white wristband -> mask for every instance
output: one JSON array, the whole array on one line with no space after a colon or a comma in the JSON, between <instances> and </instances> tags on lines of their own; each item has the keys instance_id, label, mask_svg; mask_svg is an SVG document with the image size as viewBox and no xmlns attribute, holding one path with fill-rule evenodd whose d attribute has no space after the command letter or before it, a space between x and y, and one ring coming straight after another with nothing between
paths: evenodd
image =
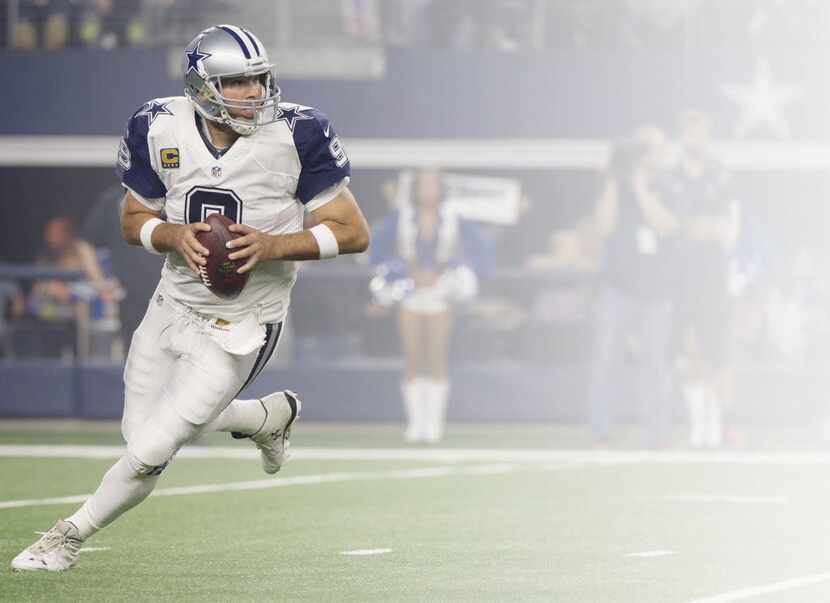
<instances>
[{"instance_id":1,"label":"white wristband","mask_svg":"<svg viewBox=\"0 0 830 603\"><path fill-rule=\"evenodd\" d=\"M324 224L318 224L309 230L316 240L319 248L319 259L326 259L335 258L339 253L339 246L336 237L330 228Z\"/></svg>"},{"instance_id":2,"label":"white wristband","mask_svg":"<svg viewBox=\"0 0 830 603\"><path fill-rule=\"evenodd\" d=\"M162 256L162 252L158 251L152 244L151 236L156 227L165 222L157 218L151 218L144 223L140 230L140 240L143 246L148 252Z\"/></svg>"}]
</instances>

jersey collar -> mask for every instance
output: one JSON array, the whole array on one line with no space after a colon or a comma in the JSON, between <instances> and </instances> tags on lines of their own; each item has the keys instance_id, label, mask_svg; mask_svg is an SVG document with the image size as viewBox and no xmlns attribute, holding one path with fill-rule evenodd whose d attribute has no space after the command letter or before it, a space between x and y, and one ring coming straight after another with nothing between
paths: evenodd
<instances>
[{"instance_id":1,"label":"jersey collar","mask_svg":"<svg viewBox=\"0 0 830 603\"><path fill-rule=\"evenodd\" d=\"M206 126L202 117L194 112L194 115L196 124L196 128L206 148L213 156L217 160L224 156L233 146L239 138L235 139L231 145L225 148L217 148L211 141L206 131Z\"/></svg>"}]
</instances>

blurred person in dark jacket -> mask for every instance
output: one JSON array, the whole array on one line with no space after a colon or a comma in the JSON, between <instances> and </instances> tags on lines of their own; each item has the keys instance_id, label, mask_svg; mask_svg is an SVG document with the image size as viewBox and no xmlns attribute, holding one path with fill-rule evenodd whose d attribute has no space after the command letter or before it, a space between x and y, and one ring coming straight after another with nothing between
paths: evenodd
<instances>
[{"instance_id":1,"label":"blurred person in dark jacket","mask_svg":"<svg viewBox=\"0 0 830 603\"><path fill-rule=\"evenodd\" d=\"M601 195L592 218L594 232L604 242L593 309L593 327L588 398L592 434L599 445L608 441L613 422L612 401L620 398L620 365L626 349L632 351L637 360L635 393L641 410L647 446L664 446L670 415L670 367L668 346L672 328L672 311L671 294L677 269L672 248L678 221L659 194L655 183L666 155L665 137L659 129L648 127L640 129L632 139L619 144L613 150Z\"/></svg>"},{"instance_id":2,"label":"blurred person in dark jacket","mask_svg":"<svg viewBox=\"0 0 830 603\"><path fill-rule=\"evenodd\" d=\"M689 445L694 448L717 448L722 444L724 406L732 399L732 350L733 344L732 311L733 301L729 289L730 255L739 234L737 203L730 197L730 176L710 151L710 133L708 117L699 112L690 110L681 116L679 140L680 154L676 165L667 178L665 193L678 218L677 255L683 269L678 275L676 291L677 332L680 337L683 361L681 375L683 394L688 404L690 425Z\"/></svg>"}]
</instances>

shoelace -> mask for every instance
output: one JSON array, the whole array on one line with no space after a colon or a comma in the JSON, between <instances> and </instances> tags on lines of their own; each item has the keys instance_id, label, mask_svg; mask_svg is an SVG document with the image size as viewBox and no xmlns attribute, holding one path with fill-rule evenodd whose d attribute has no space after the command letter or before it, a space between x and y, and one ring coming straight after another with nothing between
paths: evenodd
<instances>
[{"instance_id":1,"label":"shoelace","mask_svg":"<svg viewBox=\"0 0 830 603\"><path fill-rule=\"evenodd\" d=\"M40 532L35 533L43 535L30 549L31 553L44 554L49 553L57 548L65 546L73 551L80 549L80 543L77 539L69 537L65 534L54 529L44 533Z\"/></svg>"}]
</instances>

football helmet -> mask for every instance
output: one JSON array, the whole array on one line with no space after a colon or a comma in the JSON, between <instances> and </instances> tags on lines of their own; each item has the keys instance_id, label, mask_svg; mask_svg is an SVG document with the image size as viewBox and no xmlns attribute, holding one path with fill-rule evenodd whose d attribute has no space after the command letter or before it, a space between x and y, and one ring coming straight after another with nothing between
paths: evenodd
<instances>
[{"instance_id":1,"label":"football helmet","mask_svg":"<svg viewBox=\"0 0 830 603\"><path fill-rule=\"evenodd\" d=\"M225 124L241 135L250 135L260 126L277 121L280 90L276 84L274 66L269 60L264 46L258 38L246 29L232 25L217 25L202 31L186 46L184 62L184 74L185 94L202 118ZM257 77L263 88L263 95L258 99L240 100L228 98L223 91L223 81L242 77ZM231 113L235 111L253 111L253 116L249 118Z\"/></svg>"}]
</instances>

